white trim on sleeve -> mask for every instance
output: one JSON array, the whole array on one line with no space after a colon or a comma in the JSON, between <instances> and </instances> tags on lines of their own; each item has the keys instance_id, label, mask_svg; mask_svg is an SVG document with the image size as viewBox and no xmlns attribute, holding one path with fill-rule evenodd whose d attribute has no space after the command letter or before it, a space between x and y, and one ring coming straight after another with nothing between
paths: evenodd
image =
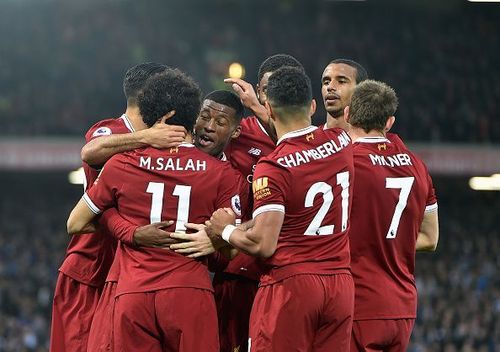
<instances>
[{"instance_id":1,"label":"white trim on sleeve","mask_svg":"<svg viewBox=\"0 0 500 352\"><path fill-rule=\"evenodd\" d=\"M429 205L426 206L425 211L426 212L433 212L437 210L438 208L438 206L437 201L436 203Z\"/></svg>"},{"instance_id":2,"label":"white trim on sleeve","mask_svg":"<svg viewBox=\"0 0 500 352\"><path fill-rule=\"evenodd\" d=\"M83 197L82 198L88 207L93 213L97 215L101 213L101 211L93 202L90 198L87 193L84 193Z\"/></svg>"},{"instance_id":3,"label":"white trim on sleeve","mask_svg":"<svg viewBox=\"0 0 500 352\"><path fill-rule=\"evenodd\" d=\"M267 204L256 209L253 213L253 218L255 218L259 215L263 213L272 211L285 212L285 208L284 205L278 204Z\"/></svg>"}]
</instances>

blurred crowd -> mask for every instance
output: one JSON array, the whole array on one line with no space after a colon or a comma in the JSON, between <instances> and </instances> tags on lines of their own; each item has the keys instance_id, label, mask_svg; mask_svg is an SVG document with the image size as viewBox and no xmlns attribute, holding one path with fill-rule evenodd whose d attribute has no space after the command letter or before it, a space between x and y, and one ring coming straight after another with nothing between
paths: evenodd
<instances>
[{"instance_id":1,"label":"blurred crowd","mask_svg":"<svg viewBox=\"0 0 500 352\"><path fill-rule=\"evenodd\" d=\"M419 297L417 322L412 337L411 352L429 352L433 351L452 352L489 352L500 351L500 258L498 254L500 239L496 218L500 204L500 196L494 192L477 198L471 191L465 192L440 183L437 189L438 195L441 238L436 253L417 254L416 279Z\"/></svg>"},{"instance_id":2,"label":"blurred crowd","mask_svg":"<svg viewBox=\"0 0 500 352\"><path fill-rule=\"evenodd\" d=\"M495 222L500 202L497 194L479 195L447 179L437 182L440 210L441 237L437 252L417 255L417 284L419 292L418 318L413 334L410 352L469 352L473 351L484 352L500 351L500 260L497 252L500 247L500 238ZM62 184L63 180L49 179L43 176L31 176L31 182L22 182L17 186L7 180L3 185L0 207L0 351L46 351L48 346L52 296L59 265L63 257L68 238L65 232L65 221L70 210L82 193L79 186Z\"/></svg>"},{"instance_id":3,"label":"blurred crowd","mask_svg":"<svg viewBox=\"0 0 500 352\"><path fill-rule=\"evenodd\" d=\"M407 141L500 143L499 95L500 66L496 62L500 47L500 6L471 4L463 1L423 2L340 2L320 0L307 1L291 0L265 1L213 0L135 2L130 0L110 1L89 0L84 3L58 0L39 1L9 1L2 3L0 14L0 115L3 135L82 135L90 125L103 118L120 115L125 106L121 88L121 80L127 67L142 61L158 61L182 68L198 80L205 92L222 87L229 63L238 61L244 64L248 80L255 83L258 66L263 59L278 52L290 53L303 62L315 86L315 95L320 100L320 79L323 69L331 59L342 57L353 58L367 67L371 77L388 82L400 95L397 130ZM324 120L324 111L320 108L315 117L317 124Z\"/></svg>"},{"instance_id":4,"label":"blurred crowd","mask_svg":"<svg viewBox=\"0 0 500 352\"><path fill-rule=\"evenodd\" d=\"M45 175L29 176L12 176L1 177L0 224L0 351L20 352L25 351L46 351L48 344L52 298L58 267L63 257L68 238L65 232L65 219L71 207L78 198L81 189L60 184L47 179ZM70 193L65 193L64 186Z\"/></svg>"}]
</instances>

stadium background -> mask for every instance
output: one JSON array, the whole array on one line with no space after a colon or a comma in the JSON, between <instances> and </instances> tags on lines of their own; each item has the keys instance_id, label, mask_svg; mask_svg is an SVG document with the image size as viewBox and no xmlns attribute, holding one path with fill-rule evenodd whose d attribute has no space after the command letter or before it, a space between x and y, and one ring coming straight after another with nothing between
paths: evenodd
<instances>
[{"instance_id":1,"label":"stadium background","mask_svg":"<svg viewBox=\"0 0 500 352\"><path fill-rule=\"evenodd\" d=\"M390 83L401 97L395 130L425 158L434 177L440 206L441 237L437 253L417 255L417 283L419 290L419 315L409 351L500 351L500 239L496 220L500 211L500 193L472 191L468 184L470 176L487 176L500 172L500 64L500 5L473 3L460 0L408 1L242 0L139 1L125 0L0 0L0 275L0 351L47 351L53 287L68 239L65 233L65 222L69 211L81 194L81 187L68 183L68 172L78 167L83 134L97 120L120 115L125 107L120 83L126 68L141 61L157 61L182 68L196 78L205 92L222 87L230 62L240 62L246 69L246 79L255 84L258 66L267 56L281 52L293 54L303 63L314 85L316 99L321 107L320 78L323 69L332 58L353 58L367 68L371 77ZM315 116L315 123L323 122L325 114L321 108Z\"/></svg>"}]
</instances>

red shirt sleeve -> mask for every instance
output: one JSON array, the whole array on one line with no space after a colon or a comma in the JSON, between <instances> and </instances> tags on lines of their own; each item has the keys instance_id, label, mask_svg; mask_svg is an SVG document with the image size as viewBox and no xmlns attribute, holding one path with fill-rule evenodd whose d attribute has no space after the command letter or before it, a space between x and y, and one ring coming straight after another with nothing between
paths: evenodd
<instances>
[{"instance_id":1,"label":"red shirt sleeve","mask_svg":"<svg viewBox=\"0 0 500 352\"><path fill-rule=\"evenodd\" d=\"M124 171L124 166L121 162L121 155L115 155L108 161L96 180L89 190L85 192L83 198L87 205L95 214L99 214L109 208L116 206L116 195L123 183L123 180L127 174Z\"/></svg>"},{"instance_id":2,"label":"red shirt sleeve","mask_svg":"<svg viewBox=\"0 0 500 352\"><path fill-rule=\"evenodd\" d=\"M217 209L226 207L230 208L234 211L237 216L237 218L241 219L243 209L242 208L242 200L241 196L243 179L241 175L233 169L228 164L224 166L224 171L221 178L220 183L219 181L218 196L216 206Z\"/></svg>"},{"instance_id":3,"label":"red shirt sleeve","mask_svg":"<svg viewBox=\"0 0 500 352\"><path fill-rule=\"evenodd\" d=\"M289 191L290 185L287 176L287 171L270 161L261 159L257 165L254 175L252 186L254 205L253 217L267 211L278 211L285 212L286 195Z\"/></svg>"},{"instance_id":4,"label":"red shirt sleeve","mask_svg":"<svg viewBox=\"0 0 500 352\"><path fill-rule=\"evenodd\" d=\"M113 124L114 120L103 120L90 127L85 136L86 143L87 143L95 139L103 136L107 136L111 135L116 132L117 133L124 133L120 131L113 131L114 127Z\"/></svg>"},{"instance_id":5,"label":"red shirt sleeve","mask_svg":"<svg viewBox=\"0 0 500 352\"><path fill-rule=\"evenodd\" d=\"M428 212L435 211L438 207L437 203L437 199L431 176L427 172L427 176L428 188L429 189L427 198L425 211Z\"/></svg>"},{"instance_id":6,"label":"red shirt sleeve","mask_svg":"<svg viewBox=\"0 0 500 352\"><path fill-rule=\"evenodd\" d=\"M128 245L134 245L133 237L134 233L138 226L126 220L119 214L117 209L113 208L110 208L103 213L99 220L99 224L105 228L110 235L118 240L127 244Z\"/></svg>"}]
</instances>

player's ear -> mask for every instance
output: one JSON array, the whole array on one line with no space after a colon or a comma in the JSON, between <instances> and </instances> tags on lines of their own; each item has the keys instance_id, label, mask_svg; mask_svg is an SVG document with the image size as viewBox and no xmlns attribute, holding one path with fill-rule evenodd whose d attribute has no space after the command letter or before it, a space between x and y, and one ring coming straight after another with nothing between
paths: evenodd
<instances>
[{"instance_id":1,"label":"player's ear","mask_svg":"<svg viewBox=\"0 0 500 352\"><path fill-rule=\"evenodd\" d=\"M241 133L241 127L239 124L234 130L231 135L231 138L234 139L238 138Z\"/></svg>"},{"instance_id":2,"label":"player's ear","mask_svg":"<svg viewBox=\"0 0 500 352\"><path fill-rule=\"evenodd\" d=\"M395 116L390 116L386 122L386 124L384 130L386 132L388 132L392 127L395 121Z\"/></svg>"},{"instance_id":3,"label":"player's ear","mask_svg":"<svg viewBox=\"0 0 500 352\"><path fill-rule=\"evenodd\" d=\"M159 123L164 123L162 124L166 123L167 120L174 116L176 112L174 111L176 110L171 110L173 111L170 111L161 118L158 122Z\"/></svg>"},{"instance_id":4,"label":"player's ear","mask_svg":"<svg viewBox=\"0 0 500 352\"><path fill-rule=\"evenodd\" d=\"M351 107L347 106L344 109L344 120L349 123L350 123L350 118L349 114L350 108Z\"/></svg>"},{"instance_id":5,"label":"player's ear","mask_svg":"<svg viewBox=\"0 0 500 352\"><path fill-rule=\"evenodd\" d=\"M275 116L273 116L273 110L271 106L268 101L265 102L265 106L268 116L271 118L269 119L275 120Z\"/></svg>"},{"instance_id":6,"label":"player's ear","mask_svg":"<svg viewBox=\"0 0 500 352\"><path fill-rule=\"evenodd\" d=\"M314 99L312 99L310 106L310 110L309 117L312 117L316 111L317 105L316 100Z\"/></svg>"}]
</instances>

